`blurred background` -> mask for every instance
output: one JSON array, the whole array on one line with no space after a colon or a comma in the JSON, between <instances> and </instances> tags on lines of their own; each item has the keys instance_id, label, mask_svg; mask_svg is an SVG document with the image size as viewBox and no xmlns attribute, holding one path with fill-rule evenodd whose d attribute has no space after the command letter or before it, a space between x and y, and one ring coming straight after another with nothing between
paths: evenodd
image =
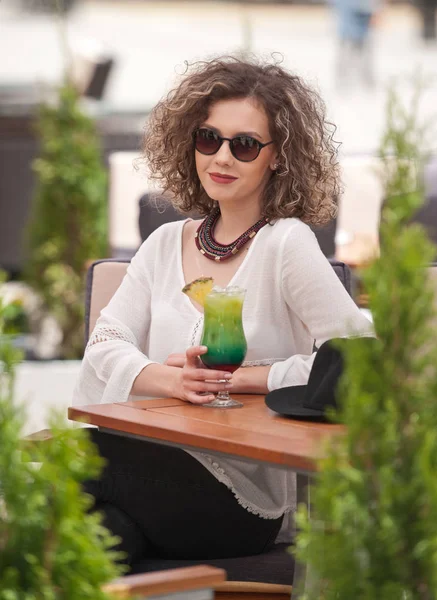
<instances>
[{"instance_id":1,"label":"blurred background","mask_svg":"<svg viewBox=\"0 0 437 600\"><path fill-rule=\"evenodd\" d=\"M37 106L42 102L56 104L57 87L62 83L67 58L71 62L80 110L96 129L103 167L108 179L103 196L105 255L130 258L146 236L162 222L179 217L169 208L163 214L148 203L152 190L145 169L135 170L132 162L140 155L141 134L149 112L185 69L185 63L225 53L252 53L282 61L285 66L299 74L320 91L326 103L328 118L337 125L336 140L341 142L340 154L345 192L340 199L338 219L317 236L325 255L342 259L353 267L361 265L377 248L382 188L377 176L378 152L386 121L387 88L396 79L399 97L409 98L414 90L413 77L420 72L428 87L420 105L420 120L431 124L437 105L436 0L242 0L63 0L0 0L0 269L6 270L8 282L2 287L17 304L16 324L32 321L30 313L39 300L24 282L26 266L37 252L23 242L31 218L47 225L49 220L43 212L31 214L31 207L47 165L37 173L33 168L43 142ZM63 326L51 310L23 344L28 359L80 358L80 352L62 351ZM437 163L431 155L425 175L428 206L421 219L437 239ZM57 374L50 370L50 390L43 392L56 403L61 395L68 405L77 367L65 361ZM26 375L33 385L19 384L19 395L31 397L36 407L40 401L35 393L40 372L29 362ZM68 244L74 244L71 238L73 211L51 225ZM102 255L91 250L82 265ZM57 135L52 129L52 144Z\"/></svg>"}]
</instances>

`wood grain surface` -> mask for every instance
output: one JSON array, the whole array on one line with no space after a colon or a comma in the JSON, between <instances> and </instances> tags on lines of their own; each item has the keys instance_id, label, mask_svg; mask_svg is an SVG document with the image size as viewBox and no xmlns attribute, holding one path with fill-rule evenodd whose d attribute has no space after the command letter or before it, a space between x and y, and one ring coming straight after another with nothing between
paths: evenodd
<instances>
[{"instance_id":1,"label":"wood grain surface","mask_svg":"<svg viewBox=\"0 0 437 600\"><path fill-rule=\"evenodd\" d=\"M201 566L197 566L126 576L118 579L105 586L104 591L118 598L130 598L139 596L146 597L199 589L212 588L226 579L226 574L224 570L209 566Z\"/></svg>"},{"instance_id":2,"label":"wood grain surface","mask_svg":"<svg viewBox=\"0 0 437 600\"><path fill-rule=\"evenodd\" d=\"M290 467L299 471L311 472L317 470L317 459L324 457L326 445L340 435L344 429L338 425L298 421L279 416L268 409L264 401L264 396L246 395L238 395L245 407L237 409L204 408L169 398L114 404L106 404L70 407L68 417L72 420L80 420L103 428L144 437L150 440L166 442L193 449L208 450L238 457Z\"/></svg>"}]
</instances>

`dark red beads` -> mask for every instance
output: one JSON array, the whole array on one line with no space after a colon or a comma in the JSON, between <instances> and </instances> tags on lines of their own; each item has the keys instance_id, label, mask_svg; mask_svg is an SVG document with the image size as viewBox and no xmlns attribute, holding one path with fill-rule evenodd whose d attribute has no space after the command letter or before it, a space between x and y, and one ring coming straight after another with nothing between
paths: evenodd
<instances>
[{"instance_id":1,"label":"dark red beads","mask_svg":"<svg viewBox=\"0 0 437 600\"><path fill-rule=\"evenodd\" d=\"M220 210L218 207L213 210L211 214L204 219L198 228L195 236L195 240L197 247L202 254L208 258L219 262L227 259L236 254L249 240L253 238L260 229L268 223L268 219L264 217L259 220L231 244L225 245L220 244L214 237L214 229L220 216Z\"/></svg>"}]
</instances>

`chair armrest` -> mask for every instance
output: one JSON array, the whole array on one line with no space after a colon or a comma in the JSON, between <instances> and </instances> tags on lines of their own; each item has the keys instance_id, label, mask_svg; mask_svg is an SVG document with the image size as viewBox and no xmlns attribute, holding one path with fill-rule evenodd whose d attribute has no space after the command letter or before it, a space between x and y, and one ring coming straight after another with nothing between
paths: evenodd
<instances>
[{"instance_id":1,"label":"chair armrest","mask_svg":"<svg viewBox=\"0 0 437 600\"><path fill-rule=\"evenodd\" d=\"M282 595L286 596L288 600L291 598L292 590L292 585L276 584L259 582L245 581L224 581L215 587L215 592L225 592L234 594L238 593L243 594L259 594Z\"/></svg>"},{"instance_id":2,"label":"chair armrest","mask_svg":"<svg viewBox=\"0 0 437 600\"><path fill-rule=\"evenodd\" d=\"M44 429L39 431L35 432L24 437L20 441L20 446L21 450L27 451L31 451L32 448L38 447L42 444L53 438L53 434L52 430L48 429Z\"/></svg>"},{"instance_id":3,"label":"chair armrest","mask_svg":"<svg viewBox=\"0 0 437 600\"><path fill-rule=\"evenodd\" d=\"M156 596L160 595L215 587L226 579L226 573L223 569L207 566L200 565L197 566L154 572L135 575L129 575L118 579L108 584L103 588L106 593L112 594L118 598L128 598L139 595Z\"/></svg>"},{"instance_id":4,"label":"chair armrest","mask_svg":"<svg viewBox=\"0 0 437 600\"><path fill-rule=\"evenodd\" d=\"M52 438L53 434L51 430L49 429L44 429L37 432L28 435L24 437L22 441L30 443L35 442L40 442L45 441Z\"/></svg>"}]
</instances>

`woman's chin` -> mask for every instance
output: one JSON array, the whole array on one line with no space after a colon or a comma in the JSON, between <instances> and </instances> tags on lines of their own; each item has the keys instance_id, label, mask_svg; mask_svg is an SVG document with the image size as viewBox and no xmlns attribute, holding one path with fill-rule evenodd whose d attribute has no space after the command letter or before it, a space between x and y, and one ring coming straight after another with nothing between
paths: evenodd
<instances>
[{"instance_id":1,"label":"woman's chin","mask_svg":"<svg viewBox=\"0 0 437 600\"><path fill-rule=\"evenodd\" d=\"M209 189L205 189L206 192L211 199L219 203L226 202L231 202L236 200L235 193L230 191L225 190Z\"/></svg>"}]
</instances>

